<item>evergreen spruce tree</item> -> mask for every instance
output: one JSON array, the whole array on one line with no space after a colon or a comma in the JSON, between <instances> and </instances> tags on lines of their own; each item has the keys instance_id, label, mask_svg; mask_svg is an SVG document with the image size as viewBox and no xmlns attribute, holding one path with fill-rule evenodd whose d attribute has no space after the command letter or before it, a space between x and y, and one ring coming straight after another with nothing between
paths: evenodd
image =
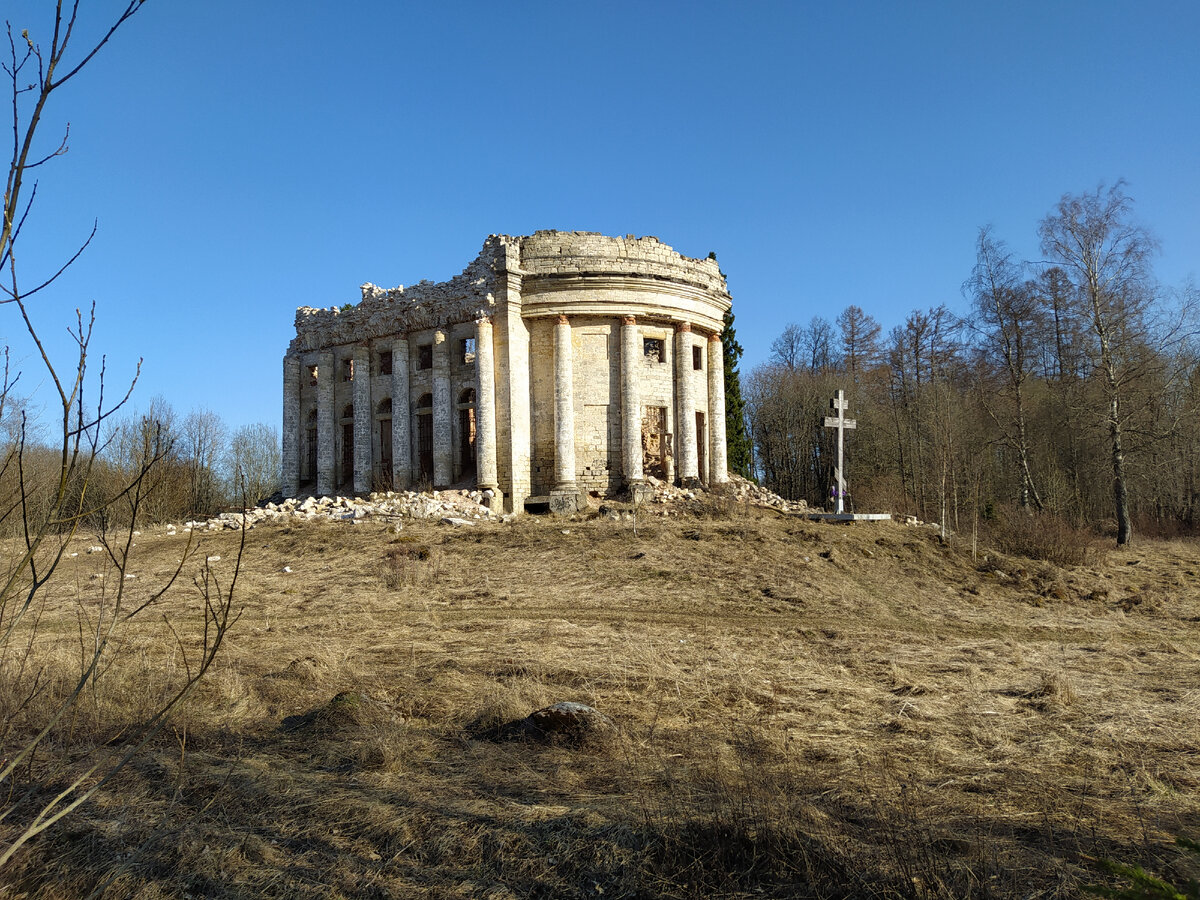
<instances>
[{"instance_id":1,"label":"evergreen spruce tree","mask_svg":"<svg viewBox=\"0 0 1200 900\"><path fill-rule=\"evenodd\" d=\"M736 339L736 334L733 326L734 318L732 311L724 313L724 328L721 335L724 366L726 421L726 436L728 467L731 472L746 478L751 478L752 453L750 440L746 429L745 406L741 391L738 361L743 353L743 349ZM717 260L715 253L709 252L709 259Z\"/></svg>"}]
</instances>

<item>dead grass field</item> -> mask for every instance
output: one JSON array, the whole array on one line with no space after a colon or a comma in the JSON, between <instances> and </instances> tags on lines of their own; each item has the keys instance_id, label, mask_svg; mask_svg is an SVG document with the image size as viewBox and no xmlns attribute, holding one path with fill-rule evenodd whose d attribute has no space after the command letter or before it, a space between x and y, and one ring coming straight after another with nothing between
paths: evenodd
<instances>
[{"instance_id":1,"label":"dead grass field","mask_svg":"<svg viewBox=\"0 0 1200 900\"><path fill-rule=\"evenodd\" d=\"M1094 860L1106 856L1177 874L1173 835L1200 833L1200 545L1179 541L1097 553L1091 565L1067 570L1029 560L971 557L941 544L931 530L890 524L824 525L745 509L641 522L526 520L460 529L417 522L395 535L379 524L262 526L248 533L238 595L243 611L218 664L173 727L101 797L32 845L8 874L7 896L78 897L101 885L109 897L984 897L1069 897L1104 877ZM150 621L127 634L106 695L93 698L74 740L114 739L164 692L183 665L163 625ZM559 700L580 700L610 715L623 730L613 744L584 747L483 739L483 730ZM43 621L43 652L69 670L77 616L99 589L100 553L68 561ZM143 534L133 556L136 591L173 571L186 538ZM216 573L232 569L238 536L204 537Z\"/></svg>"}]
</instances>

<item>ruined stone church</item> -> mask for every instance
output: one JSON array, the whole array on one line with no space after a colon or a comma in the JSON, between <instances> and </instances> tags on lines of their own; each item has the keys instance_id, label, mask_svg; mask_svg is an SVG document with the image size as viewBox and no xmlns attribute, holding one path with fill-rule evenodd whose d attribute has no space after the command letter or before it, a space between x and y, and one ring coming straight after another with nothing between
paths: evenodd
<instances>
[{"instance_id":1,"label":"ruined stone church","mask_svg":"<svg viewBox=\"0 0 1200 900\"><path fill-rule=\"evenodd\" d=\"M716 261L686 258L654 237L610 237L588 232L539 231L529 236L490 235L478 257L450 281L385 289L363 284L360 304L296 310L296 335L283 359L283 495L465 486L484 491L493 508L520 512L528 502L542 502L561 512L581 507L584 495L605 496L644 492L648 476L688 485L727 481L724 381L721 332L731 300Z\"/></svg>"}]
</instances>

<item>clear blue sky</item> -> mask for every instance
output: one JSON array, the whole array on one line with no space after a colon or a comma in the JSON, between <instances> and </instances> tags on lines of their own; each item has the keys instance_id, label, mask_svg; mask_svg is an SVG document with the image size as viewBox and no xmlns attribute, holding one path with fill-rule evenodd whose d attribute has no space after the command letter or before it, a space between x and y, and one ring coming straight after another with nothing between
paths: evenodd
<instances>
[{"instance_id":1,"label":"clear blue sky","mask_svg":"<svg viewBox=\"0 0 1200 900\"><path fill-rule=\"evenodd\" d=\"M98 342L116 379L145 357L137 401L162 394L181 412L210 407L232 426L280 418L281 363L296 308L357 302L362 281L389 286L450 278L474 258L489 233L525 234L544 227L655 235L691 257L715 251L729 278L746 369L764 360L781 327L858 304L890 328L912 310L944 302L961 311L978 227L988 223L1024 258L1037 257L1035 226L1061 196L1126 178L1140 219L1160 237L1159 280L1177 286L1200 269L1200 4L1194 2L822 3L749 2L463 3L150 0L77 81L51 101L42 134L48 145L71 122L70 152L44 168L21 259L28 280L68 254L98 218L100 229L90 249L36 310L57 351L73 308L97 302ZM49 0L9 0L3 16L48 44ZM24 361L26 391L37 381L11 307L0 309L0 335ZM93 27L123 3L84 0Z\"/></svg>"}]
</instances>

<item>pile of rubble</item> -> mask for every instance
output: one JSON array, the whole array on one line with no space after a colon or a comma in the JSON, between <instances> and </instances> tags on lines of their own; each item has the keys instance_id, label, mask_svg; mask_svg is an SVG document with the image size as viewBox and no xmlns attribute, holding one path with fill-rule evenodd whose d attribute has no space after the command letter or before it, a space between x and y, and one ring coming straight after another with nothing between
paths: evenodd
<instances>
[{"instance_id":1,"label":"pile of rubble","mask_svg":"<svg viewBox=\"0 0 1200 900\"><path fill-rule=\"evenodd\" d=\"M720 490L720 495L733 498L740 504L747 504L792 513L801 513L809 511L805 501L789 501L754 483L737 475L730 474L728 486ZM650 476L646 481L653 490L651 503L669 505L678 505L702 501L707 494L704 490L678 487Z\"/></svg>"},{"instance_id":2,"label":"pile of rubble","mask_svg":"<svg viewBox=\"0 0 1200 900\"><path fill-rule=\"evenodd\" d=\"M443 490L428 492L377 492L364 497L311 497L270 502L244 511L226 512L207 520L189 521L180 526L166 525L167 534L195 531L239 530L244 525L250 529L262 523L281 523L291 519L343 521L354 524L374 519L399 523L404 519L438 520L451 526L462 526L484 521L514 521L514 514L504 515L485 506L491 492ZM739 503L774 509L784 512L807 512L805 501L788 501L748 480L731 475L729 486L721 492ZM680 488L652 477L647 480L654 492L649 502L660 505L665 515L690 504L704 502L707 493L701 489Z\"/></svg>"},{"instance_id":3,"label":"pile of rubble","mask_svg":"<svg viewBox=\"0 0 1200 900\"><path fill-rule=\"evenodd\" d=\"M729 484L731 492L738 502L775 509L785 512L794 513L804 513L810 510L805 500L789 501L763 487L742 477L731 474Z\"/></svg>"},{"instance_id":4,"label":"pile of rubble","mask_svg":"<svg viewBox=\"0 0 1200 900\"><path fill-rule=\"evenodd\" d=\"M491 492L444 490L431 492L393 491L373 493L365 497L308 497L304 499L291 498L248 509L244 513L246 528L252 528L264 522L281 522L292 519L345 521L354 524L367 520L437 519L451 525L464 525L485 520L510 520L511 516L503 516L482 504ZM243 512L224 512L207 520L186 522L183 526L166 525L166 532L238 530L243 526Z\"/></svg>"}]
</instances>

